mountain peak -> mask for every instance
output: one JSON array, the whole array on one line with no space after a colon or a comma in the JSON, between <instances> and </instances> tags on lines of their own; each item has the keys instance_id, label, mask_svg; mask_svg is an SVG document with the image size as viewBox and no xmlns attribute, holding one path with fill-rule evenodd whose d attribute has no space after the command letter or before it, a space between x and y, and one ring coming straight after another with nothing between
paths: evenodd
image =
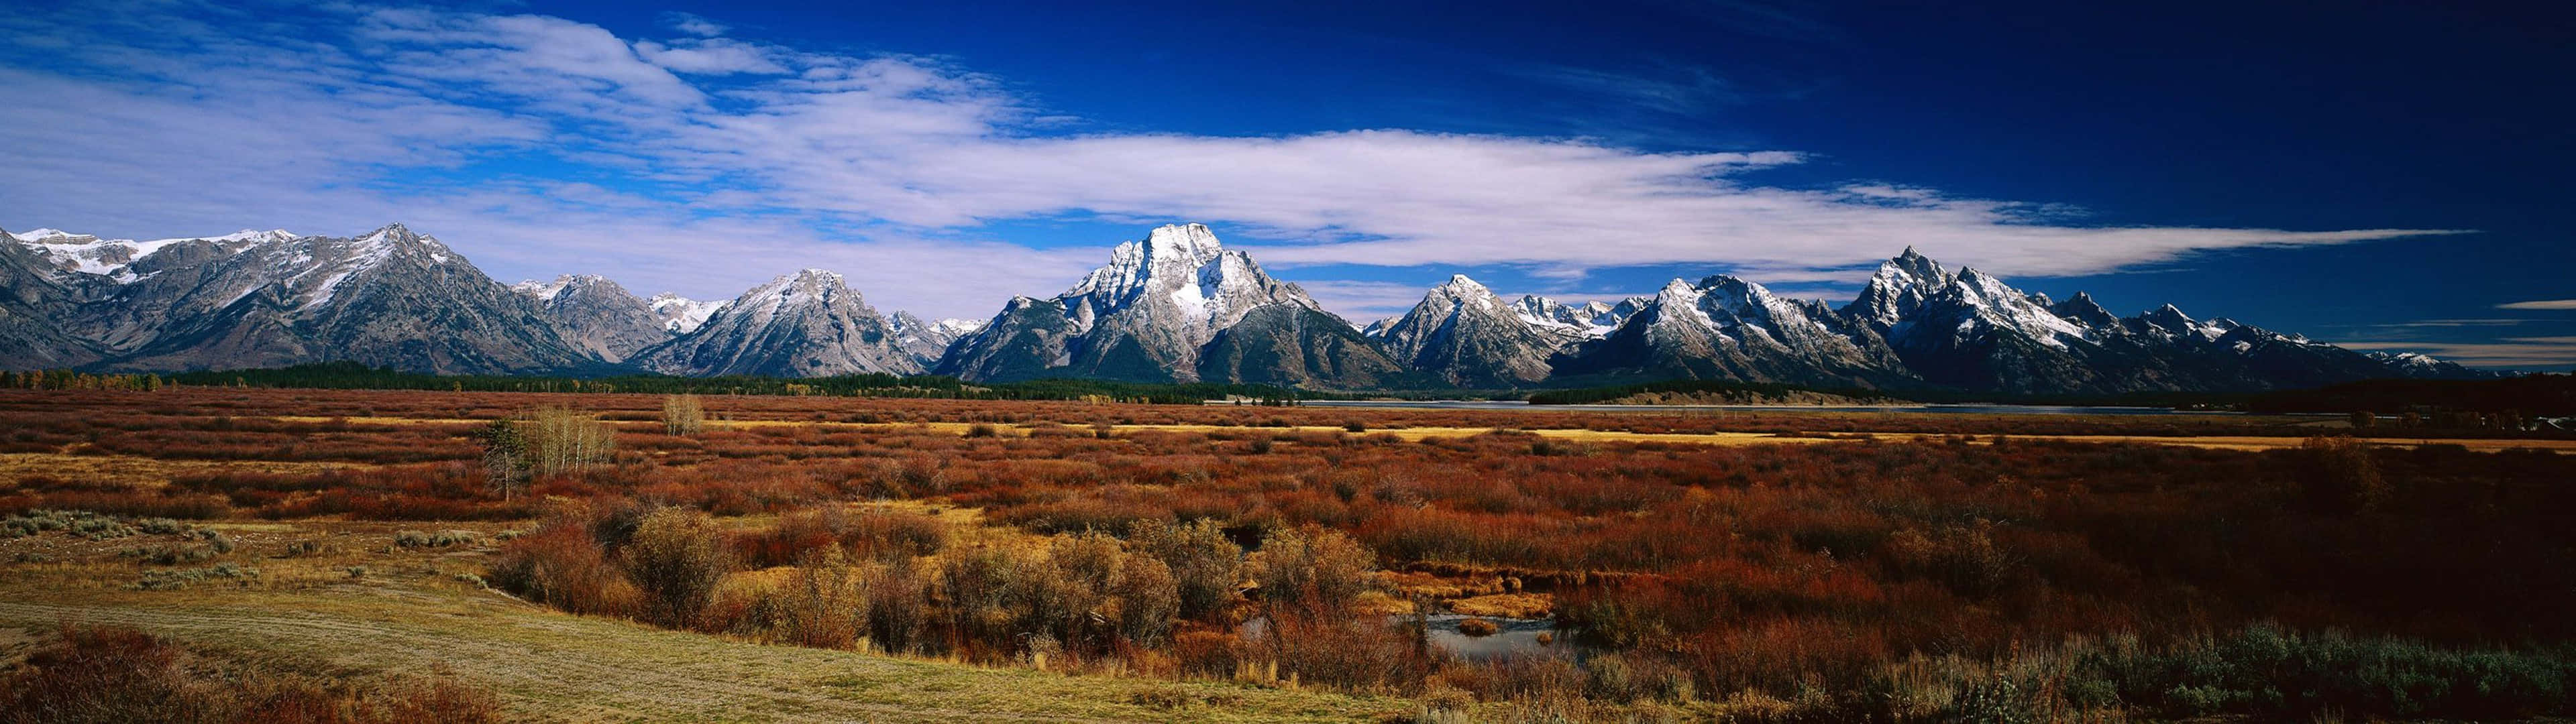
<instances>
[{"instance_id":1,"label":"mountain peak","mask_svg":"<svg viewBox=\"0 0 2576 724\"><path fill-rule=\"evenodd\" d=\"M214 237L204 237L204 240L222 242L253 241L263 242L292 240L300 236L286 229L257 230L253 229L244 229L230 234Z\"/></svg>"},{"instance_id":2,"label":"mountain peak","mask_svg":"<svg viewBox=\"0 0 2576 724\"><path fill-rule=\"evenodd\" d=\"M1149 258L1159 259L1167 256L1190 259L1197 262L1204 262L1223 252L1221 243L1209 228L1203 224L1192 222L1184 224L1168 224L1152 230L1144 243L1144 250Z\"/></svg>"},{"instance_id":3,"label":"mountain peak","mask_svg":"<svg viewBox=\"0 0 2576 724\"><path fill-rule=\"evenodd\" d=\"M1696 298L1699 293L1699 289L1686 280L1679 278L1674 278L1661 288L1656 296L1660 298Z\"/></svg>"},{"instance_id":4,"label":"mountain peak","mask_svg":"<svg viewBox=\"0 0 2576 724\"><path fill-rule=\"evenodd\" d=\"M389 238L397 240L407 240L416 239L417 235L400 222L391 222L361 237L361 241L375 241L381 238Z\"/></svg>"},{"instance_id":5,"label":"mountain peak","mask_svg":"<svg viewBox=\"0 0 2576 724\"><path fill-rule=\"evenodd\" d=\"M1949 276L1938 262L1919 253L1914 247L1909 245L1902 253L1882 263L1874 278L1903 277L1918 284L1930 284L1937 285L1947 280Z\"/></svg>"},{"instance_id":6,"label":"mountain peak","mask_svg":"<svg viewBox=\"0 0 2576 724\"><path fill-rule=\"evenodd\" d=\"M534 279L527 279L511 285L511 290L542 300L551 301L573 282L573 274L563 274L550 281L541 281Z\"/></svg>"},{"instance_id":7,"label":"mountain peak","mask_svg":"<svg viewBox=\"0 0 2576 724\"><path fill-rule=\"evenodd\" d=\"M2048 306L2049 311L2059 317L2091 329L2104 330L2116 327L2117 317L2102 306L2086 292L2080 291L2067 300Z\"/></svg>"},{"instance_id":8,"label":"mountain peak","mask_svg":"<svg viewBox=\"0 0 2576 724\"><path fill-rule=\"evenodd\" d=\"M2153 310L2141 314L2144 319L2178 331L2194 326L2195 320L2171 303L2167 303Z\"/></svg>"},{"instance_id":9,"label":"mountain peak","mask_svg":"<svg viewBox=\"0 0 2576 724\"><path fill-rule=\"evenodd\" d=\"M1924 256L1910 245L1902 253L1881 263L1859 296L1843 308L1844 313L1865 321L1884 330L1902 322L1924 304L1928 298L1955 281L1938 262Z\"/></svg>"},{"instance_id":10,"label":"mountain peak","mask_svg":"<svg viewBox=\"0 0 2576 724\"><path fill-rule=\"evenodd\" d=\"M939 370L975 381L1042 376L1095 375L1154 381L1193 381L1203 374L1229 380L1366 380L1395 366L1378 350L1364 343L1346 322L1324 311L1299 286L1269 277L1248 253L1225 249L1205 224L1159 226L1143 238L1116 245L1109 261L1051 300L1015 300L987 327L959 341L939 364ZM1305 353L1283 355L1279 343L1303 348Z\"/></svg>"},{"instance_id":11,"label":"mountain peak","mask_svg":"<svg viewBox=\"0 0 2576 724\"><path fill-rule=\"evenodd\" d=\"M511 285L511 289L544 301L552 302L569 293L578 296L588 294L590 290L612 288L623 294L623 287L605 276L593 274L562 274L550 281L527 280Z\"/></svg>"},{"instance_id":12,"label":"mountain peak","mask_svg":"<svg viewBox=\"0 0 2576 724\"><path fill-rule=\"evenodd\" d=\"M1440 286L1438 290L1452 293L1454 295L1480 294L1490 293L1489 289L1482 284L1463 274L1454 274Z\"/></svg>"},{"instance_id":13,"label":"mountain peak","mask_svg":"<svg viewBox=\"0 0 2576 724\"><path fill-rule=\"evenodd\" d=\"M1096 296L1123 301L1147 290L1201 284L1201 277L1213 274L1211 281L1223 283L1230 277L1249 277L1257 273L1247 254L1225 251L1213 233L1204 224L1171 224L1153 229L1145 239L1124 242L1113 248L1109 264L1098 268L1058 298Z\"/></svg>"},{"instance_id":14,"label":"mountain peak","mask_svg":"<svg viewBox=\"0 0 2576 724\"><path fill-rule=\"evenodd\" d=\"M833 271L817 268L806 268L792 274L779 275L770 282L748 292L744 296L763 296L777 299L780 303L817 296L827 300L832 296L849 288L843 276Z\"/></svg>"}]
</instances>

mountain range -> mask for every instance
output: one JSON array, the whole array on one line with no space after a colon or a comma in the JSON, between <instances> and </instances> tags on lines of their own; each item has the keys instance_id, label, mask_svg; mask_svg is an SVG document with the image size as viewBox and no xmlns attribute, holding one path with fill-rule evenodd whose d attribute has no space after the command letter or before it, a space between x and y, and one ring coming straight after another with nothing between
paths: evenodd
<instances>
[{"instance_id":1,"label":"mountain range","mask_svg":"<svg viewBox=\"0 0 2576 724\"><path fill-rule=\"evenodd\" d=\"M1651 297L1569 303L1532 295L1508 300L1461 274L1432 289L1406 314L1361 328L1323 309L1296 284L1272 278L1247 252L1227 249L1203 224L1171 224L1113 248L1108 263L1054 297L1011 297L989 321L927 320L905 312L880 313L835 272L812 268L778 277L731 300L701 301L666 293L643 299L603 276L575 275L504 286L434 238L393 224L355 237L306 236L280 230L152 241L113 240L46 229L0 235L0 367L154 371L265 367L336 359L443 374L601 374L640 371L677 375L945 374L976 382L1074 377L1153 382L1249 382L1332 389L1523 388L1686 378L1828 386L2057 394L2292 389L2370 378L2474 378L2494 375L2416 354L2363 353L2223 319L2195 319L2170 305L2121 318L2082 293L2058 302L1974 269L1951 270L1910 248L1881 264L1857 298L1841 306L1777 296L1759 284L1727 275L1672 281Z\"/></svg>"}]
</instances>

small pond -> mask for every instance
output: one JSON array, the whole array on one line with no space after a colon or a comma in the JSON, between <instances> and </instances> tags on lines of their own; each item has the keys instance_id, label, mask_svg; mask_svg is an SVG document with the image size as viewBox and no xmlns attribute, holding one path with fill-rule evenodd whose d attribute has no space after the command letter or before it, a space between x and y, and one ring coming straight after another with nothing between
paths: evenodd
<instances>
[{"instance_id":1,"label":"small pond","mask_svg":"<svg viewBox=\"0 0 2576 724\"><path fill-rule=\"evenodd\" d=\"M1552 619L1481 617L1500 626L1496 633L1484 636L1472 636L1459 632L1459 622L1475 617L1457 614L1434 614L1427 617L1429 639L1433 645L1464 660L1480 662L1506 658L1518 658L1543 655L1581 658L1586 648L1578 643L1575 629L1560 629ZM1541 634L1548 634L1549 643L1540 642Z\"/></svg>"}]
</instances>

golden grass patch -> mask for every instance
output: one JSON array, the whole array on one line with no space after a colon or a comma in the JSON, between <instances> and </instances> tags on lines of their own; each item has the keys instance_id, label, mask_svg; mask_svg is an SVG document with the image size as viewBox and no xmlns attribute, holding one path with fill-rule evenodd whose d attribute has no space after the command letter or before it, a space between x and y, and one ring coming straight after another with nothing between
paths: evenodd
<instances>
[{"instance_id":1,"label":"golden grass patch","mask_svg":"<svg viewBox=\"0 0 2576 724\"><path fill-rule=\"evenodd\" d=\"M1553 614L1554 602L1550 595L1537 593L1506 593L1471 597L1448 602L1448 607L1454 612L1465 615L1510 618L1543 618Z\"/></svg>"},{"instance_id":2,"label":"golden grass patch","mask_svg":"<svg viewBox=\"0 0 2576 724\"><path fill-rule=\"evenodd\" d=\"M94 483L115 483L137 488L158 488L179 477L229 473L314 474L333 469L371 468L376 466L362 463L240 460L174 460L125 455L75 455L55 453L0 453L0 482L40 476Z\"/></svg>"}]
</instances>

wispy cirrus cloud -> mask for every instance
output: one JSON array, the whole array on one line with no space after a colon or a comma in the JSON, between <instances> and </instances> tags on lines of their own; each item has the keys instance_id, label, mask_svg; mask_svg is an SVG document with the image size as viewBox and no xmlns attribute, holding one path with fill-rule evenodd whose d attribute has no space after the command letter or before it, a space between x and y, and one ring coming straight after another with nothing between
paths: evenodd
<instances>
[{"instance_id":1,"label":"wispy cirrus cloud","mask_svg":"<svg viewBox=\"0 0 2576 724\"><path fill-rule=\"evenodd\" d=\"M1675 114L1692 114L1715 107L1743 103L1746 97L1723 78L1705 68L1690 66L1658 68L1651 71L1622 72L1575 66L1555 65L1510 66L1505 72L1510 75L1635 104L1646 109Z\"/></svg>"},{"instance_id":2,"label":"wispy cirrus cloud","mask_svg":"<svg viewBox=\"0 0 2576 724\"><path fill-rule=\"evenodd\" d=\"M2576 310L2576 299L2564 300L2542 300L2515 302L2495 305L2500 309L2527 310Z\"/></svg>"},{"instance_id":3,"label":"wispy cirrus cloud","mask_svg":"<svg viewBox=\"0 0 2576 724\"><path fill-rule=\"evenodd\" d=\"M2479 327L2514 326L2540 321L2526 318L2474 318L2470 319L2430 319L2363 325L2358 326L2402 328L2431 327Z\"/></svg>"},{"instance_id":4,"label":"wispy cirrus cloud","mask_svg":"<svg viewBox=\"0 0 2576 724\"><path fill-rule=\"evenodd\" d=\"M2336 342L2339 346L2359 350L2410 351L2426 353L2442 359L2473 367L2537 370L2576 367L2576 336L2535 336L2531 337L2509 337L2493 341L2464 342L2378 341Z\"/></svg>"},{"instance_id":5,"label":"wispy cirrus cloud","mask_svg":"<svg viewBox=\"0 0 2576 724\"><path fill-rule=\"evenodd\" d=\"M501 274L601 270L636 287L718 296L798 266L837 265L881 303L943 315L981 316L1005 293L1049 294L1071 282L1101 251L1036 249L991 236L992 223L1055 216L1215 222L1272 265L1517 265L1539 278L1574 279L1606 266L1723 264L1762 281L1836 283L1910 242L1948 260L2007 274L2078 275L2162 263L2213 250L2326 245L2459 232L2416 229L2307 230L2087 226L2079 210L1878 183L1823 190L1769 187L1748 181L1748 172L1806 161L1798 152L1647 152L1580 138L1445 134L1399 129L1334 129L1279 136L1064 132L1064 121L994 78L922 56L820 53L747 37L703 16L666 16L677 37L632 39L572 18L349 4L250 8L178 0L25 11L0 20L0 89L19 101L0 105L0 165L37 182L0 186L0 222L160 236L253 226L355 231L398 217L440 235ZM1572 79L1677 102L1702 102L1725 87L1715 77L1652 88L1604 76ZM1337 302L1379 309L1392 290L1314 279Z\"/></svg>"}]
</instances>

